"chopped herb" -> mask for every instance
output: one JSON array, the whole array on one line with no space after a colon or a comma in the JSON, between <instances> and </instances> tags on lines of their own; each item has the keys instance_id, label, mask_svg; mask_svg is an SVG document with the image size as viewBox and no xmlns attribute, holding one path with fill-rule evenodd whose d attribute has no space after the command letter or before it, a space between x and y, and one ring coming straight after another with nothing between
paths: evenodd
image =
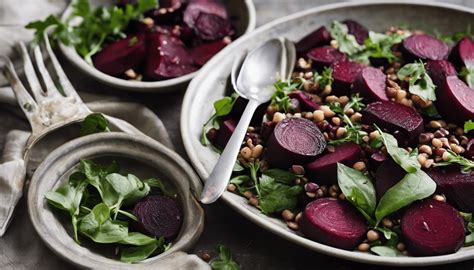
<instances>
[{"instance_id":1,"label":"chopped herb","mask_svg":"<svg viewBox=\"0 0 474 270\"><path fill-rule=\"evenodd\" d=\"M93 113L91 114L90 114L85 118L81 124L80 135L83 136L93 134L95 133L108 132L110 131L109 124L106 118L100 113Z\"/></svg>"},{"instance_id":2,"label":"chopped herb","mask_svg":"<svg viewBox=\"0 0 474 270\"><path fill-rule=\"evenodd\" d=\"M217 251L220 255L209 263L213 270L240 270L240 266L234 261L230 252L229 248L226 247L222 245L217 246Z\"/></svg>"},{"instance_id":3,"label":"chopped herb","mask_svg":"<svg viewBox=\"0 0 474 270\"><path fill-rule=\"evenodd\" d=\"M467 121L464 124L464 132L467 133L471 131L472 130L474 130L474 122L471 120Z\"/></svg>"},{"instance_id":4,"label":"chopped herb","mask_svg":"<svg viewBox=\"0 0 474 270\"><path fill-rule=\"evenodd\" d=\"M345 143L352 142L359 144L363 144L363 139L362 141L363 136L367 135L367 132L363 131L362 129L362 125L357 123L352 123L352 122L348 116L344 114L342 117L343 120L346 125L344 126L346 129L346 134L343 138L332 140L329 141L328 144L333 145L340 145Z\"/></svg>"},{"instance_id":5,"label":"chopped herb","mask_svg":"<svg viewBox=\"0 0 474 270\"><path fill-rule=\"evenodd\" d=\"M320 75L316 70L313 76L313 80L318 83L320 89L324 89L327 85L332 85L333 81L332 74L332 68L328 67L325 67L321 73Z\"/></svg>"},{"instance_id":6,"label":"chopped herb","mask_svg":"<svg viewBox=\"0 0 474 270\"><path fill-rule=\"evenodd\" d=\"M359 96L358 92L357 94L352 95L348 103L343 107L340 106L342 105L338 102L334 102L329 104L331 110L339 114L345 114L348 110L352 108L353 110L357 112L361 110L365 107L365 104L362 102L363 98Z\"/></svg>"},{"instance_id":7,"label":"chopped herb","mask_svg":"<svg viewBox=\"0 0 474 270\"><path fill-rule=\"evenodd\" d=\"M276 90L271 99L271 106L275 107L276 111L290 112L291 100L288 96L289 93L293 91L301 88L302 84L301 82L296 82L296 80L290 81L292 80L289 81L278 81L278 82L274 84L274 86Z\"/></svg>"},{"instance_id":8,"label":"chopped herb","mask_svg":"<svg viewBox=\"0 0 474 270\"><path fill-rule=\"evenodd\" d=\"M448 166L453 164L457 164L461 166L461 170L464 172L469 172L473 170L474 170L474 161L473 161L461 156L462 155L457 154L451 150L447 150L448 155L449 153L448 159L449 160L435 163L434 164L435 167Z\"/></svg>"},{"instance_id":9,"label":"chopped herb","mask_svg":"<svg viewBox=\"0 0 474 270\"><path fill-rule=\"evenodd\" d=\"M369 64L371 58L380 59L386 59L390 63L398 58L393 54L392 47L396 44L401 43L409 34L407 31L402 34L395 33L390 35L387 35L370 31L369 36L364 42L364 49L358 53L353 56L352 59L358 62Z\"/></svg>"},{"instance_id":10,"label":"chopped herb","mask_svg":"<svg viewBox=\"0 0 474 270\"><path fill-rule=\"evenodd\" d=\"M408 89L411 94L417 95L426 100L435 101L436 99L436 95L435 91L436 87L431 79L427 73L423 62L420 60L419 62L411 63L404 66L398 71L397 75L400 80L403 80L408 77L409 79L409 87Z\"/></svg>"},{"instance_id":11,"label":"chopped herb","mask_svg":"<svg viewBox=\"0 0 474 270\"><path fill-rule=\"evenodd\" d=\"M469 87L474 89L474 67L463 67L459 75L464 78Z\"/></svg>"},{"instance_id":12,"label":"chopped herb","mask_svg":"<svg viewBox=\"0 0 474 270\"><path fill-rule=\"evenodd\" d=\"M343 24L338 21L333 21L330 28L330 33L333 39L337 41L339 51L346 53L350 57L358 53L363 50L363 46L359 45L356 40L354 36L349 33L347 25Z\"/></svg>"}]
</instances>

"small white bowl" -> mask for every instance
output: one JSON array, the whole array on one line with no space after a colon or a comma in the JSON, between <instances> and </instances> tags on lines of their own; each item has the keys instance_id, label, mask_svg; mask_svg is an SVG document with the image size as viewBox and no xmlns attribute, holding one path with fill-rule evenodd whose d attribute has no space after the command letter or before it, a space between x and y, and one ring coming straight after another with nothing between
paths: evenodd
<instances>
[{"instance_id":1,"label":"small white bowl","mask_svg":"<svg viewBox=\"0 0 474 270\"><path fill-rule=\"evenodd\" d=\"M183 90L189 82L195 75L198 71L180 77L159 81L134 81L117 78L104 73L87 63L76 51L74 47L68 46L61 43L58 45L65 56L76 68L97 80L108 85L119 89L136 92L159 93ZM233 23L239 37L249 32L255 28L256 24L256 12L253 0L227 0L223 1L227 7L229 14L231 18L237 18ZM102 5L111 5L111 0L96 0L92 2L93 6ZM72 4L70 4L63 14L61 19L64 21L69 17L72 11Z\"/></svg>"}]
</instances>

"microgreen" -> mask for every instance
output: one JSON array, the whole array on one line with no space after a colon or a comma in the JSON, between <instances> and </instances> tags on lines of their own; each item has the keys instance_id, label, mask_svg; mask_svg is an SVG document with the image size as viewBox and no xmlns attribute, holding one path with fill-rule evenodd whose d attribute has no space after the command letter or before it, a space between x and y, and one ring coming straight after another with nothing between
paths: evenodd
<instances>
[{"instance_id":1,"label":"microgreen","mask_svg":"<svg viewBox=\"0 0 474 270\"><path fill-rule=\"evenodd\" d=\"M210 264L213 270L240 270L240 266L233 259L229 249L223 245L219 245L217 248L217 252L219 253L219 256L211 261Z\"/></svg>"},{"instance_id":2,"label":"microgreen","mask_svg":"<svg viewBox=\"0 0 474 270\"><path fill-rule=\"evenodd\" d=\"M435 91L436 87L431 79L427 73L423 62L420 60L419 62L411 63L404 66L398 71L397 75L400 80L403 80L408 77L409 79L409 87L408 89L411 94L417 95L426 100L435 101L436 99L436 95Z\"/></svg>"}]
</instances>

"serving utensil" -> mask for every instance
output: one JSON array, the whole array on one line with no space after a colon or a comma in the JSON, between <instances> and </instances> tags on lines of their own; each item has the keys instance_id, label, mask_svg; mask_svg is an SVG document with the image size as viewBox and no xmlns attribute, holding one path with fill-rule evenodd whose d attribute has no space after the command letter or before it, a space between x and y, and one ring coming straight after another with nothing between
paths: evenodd
<instances>
[{"instance_id":1,"label":"serving utensil","mask_svg":"<svg viewBox=\"0 0 474 270\"><path fill-rule=\"evenodd\" d=\"M226 188L234 166L236 158L248 127L254 113L258 106L270 100L274 92L274 83L280 80L289 78L291 75L296 56L296 51L293 43L283 38L269 40L257 48L251 51L247 56L243 55L235 61L232 69L231 78L232 83L235 90L240 96L249 100L249 101L239 122L211 174L207 180L203 191L201 195L201 202L207 204L214 202L222 195Z\"/></svg>"}]
</instances>

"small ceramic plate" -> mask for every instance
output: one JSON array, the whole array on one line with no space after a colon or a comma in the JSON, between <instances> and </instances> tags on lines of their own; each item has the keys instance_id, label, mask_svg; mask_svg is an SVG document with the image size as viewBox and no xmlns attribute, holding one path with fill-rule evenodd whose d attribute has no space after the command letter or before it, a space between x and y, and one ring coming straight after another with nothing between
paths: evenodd
<instances>
[{"instance_id":1,"label":"small ceramic plate","mask_svg":"<svg viewBox=\"0 0 474 270\"><path fill-rule=\"evenodd\" d=\"M199 140L203 125L213 113L213 102L232 90L228 81L232 65L236 55L240 55L243 51L252 49L269 39L283 37L296 41L322 25L328 25L334 20L355 19L373 31L383 31L394 25L401 24L407 24L414 29L420 29L431 32L435 29L445 34L465 30L468 25L474 23L474 10L457 6L440 3L405 1L368 1L362 2L342 3L324 6L308 10L276 20L260 28L231 44L212 59L190 83L183 102L181 116L181 129L183 141L188 155L201 178L207 179L218 159L218 154L211 149L201 145ZM404 266L415 266L443 264L474 258L474 247L465 247L456 253L442 256L424 257L382 257L370 254L343 250L325 245L305 238L300 234L288 229L285 223L278 219L269 217L260 213L257 209L249 205L246 199L226 191L221 198L242 215L264 228L290 241L313 250L329 255L355 261L374 264Z\"/></svg>"},{"instance_id":2,"label":"small ceramic plate","mask_svg":"<svg viewBox=\"0 0 474 270\"><path fill-rule=\"evenodd\" d=\"M78 245L71 236L71 229L63 221L57 213L53 213L45 198L45 193L55 189L60 185L66 182L70 174L76 170L81 159L90 159L108 162L115 160L119 163L122 173L132 173L141 178L148 177L159 177L168 185L176 191L183 214L183 221L180 233L172 243L171 247L168 251L133 265L136 269L147 269L151 268L162 269L209 269L209 265L194 255L188 255L183 252L191 248L198 239L203 229L204 221L204 214L203 210L195 198L199 194L202 187L199 179L188 164L178 155L161 144L151 139L140 136L134 136L123 133L110 132L91 135L76 139L61 146L49 154L37 169L31 180L28 195L28 211L34 227L44 242L58 255L76 265L85 268L116 269L129 268L131 264L127 264L98 252L92 247Z\"/></svg>"},{"instance_id":3,"label":"small ceramic plate","mask_svg":"<svg viewBox=\"0 0 474 270\"><path fill-rule=\"evenodd\" d=\"M198 71L176 78L166 80L151 82L126 80L114 77L103 73L87 63L73 48L60 43L60 49L68 60L80 70L95 79L106 84L116 88L129 91L155 93L167 92L183 90L190 80L195 76ZM224 2L227 7L230 17L239 37L254 29L256 25L256 14L253 0L225 0ZM93 5L110 5L112 1L108 0L92 0ZM65 11L62 16L62 20L66 20L72 12L71 4Z\"/></svg>"}]
</instances>

